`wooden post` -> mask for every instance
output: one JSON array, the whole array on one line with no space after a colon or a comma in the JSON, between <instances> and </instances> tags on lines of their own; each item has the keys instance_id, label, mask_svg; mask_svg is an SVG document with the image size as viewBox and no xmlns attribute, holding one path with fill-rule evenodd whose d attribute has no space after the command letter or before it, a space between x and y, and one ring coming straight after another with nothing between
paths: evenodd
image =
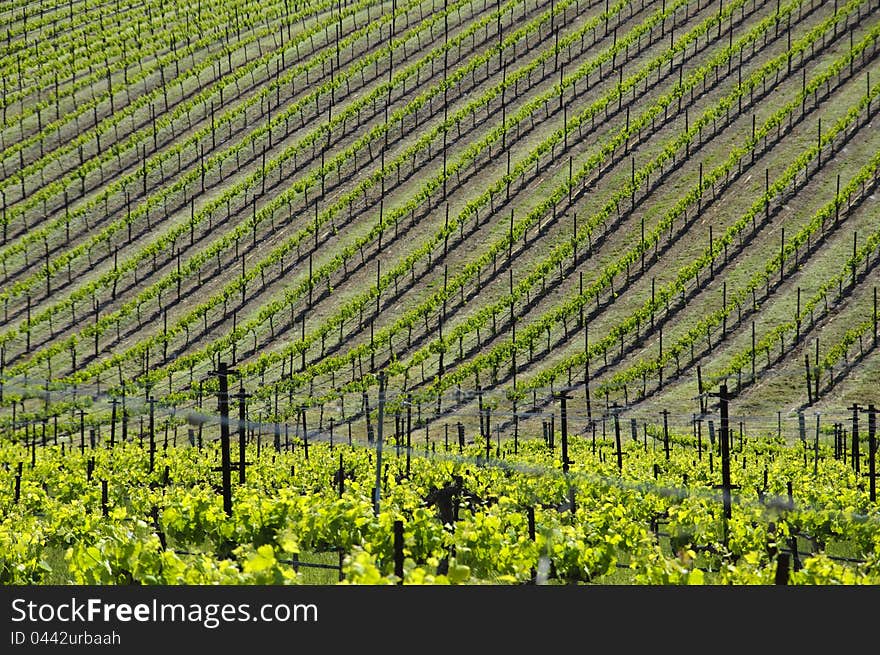
<instances>
[{"instance_id":1,"label":"wooden post","mask_svg":"<svg viewBox=\"0 0 880 655\"><path fill-rule=\"evenodd\" d=\"M489 457L492 451L492 429L489 425L489 418L492 412L491 408L487 406L486 411L486 461L489 462ZM426 431L428 426L425 426ZM427 451L425 453L427 456Z\"/></svg>"},{"instance_id":2,"label":"wooden post","mask_svg":"<svg viewBox=\"0 0 880 655\"><path fill-rule=\"evenodd\" d=\"M127 443L128 433L128 412L126 407L126 403L125 388L123 387L121 400L122 414L121 439L123 443Z\"/></svg>"},{"instance_id":3,"label":"wooden post","mask_svg":"<svg viewBox=\"0 0 880 655\"><path fill-rule=\"evenodd\" d=\"M561 437L562 441L562 468L564 473L568 473L569 469L570 461L568 457L568 440L567 417L567 411L566 402L568 398L567 394L563 393L560 397L561 405L561 427L562 433Z\"/></svg>"},{"instance_id":4,"label":"wooden post","mask_svg":"<svg viewBox=\"0 0 880 655\"><path fill-rule=\"evenodd\" d=\"M518 425L519 419L517 411L517 405L515 397L512 404L513 421L514 429L514 455L518 454Z\"/></svg>"},{"instance_id":5,"label":"wooden post","mask_svg":"<svg viewBox=\"0 0 880 655\"><path fill-rule=\"evenodd\" d=\"M868 421L869 465L869 497L871 502L876 502L876 476L875 459L877 446L876 441L876 417L877 411L874 404L868 404Z\"/></svg>"},{"instance_id":6,"label":"wooden post","mask_svg":"<svg viewBox=\"0 0 880 655\"><path fill-rule=\"evenodd\" d=\"M777 585L788 585L789 576L790 556L787 554L779 554L777 557L777 565L774 583Z\"/></svg>"},{"instance_id":7,"label":"wooden post","mask_svg":"<svg viewBox=\"0 0 880 655\"><path fill-rule=\"evenodd\" d=\"M218 376L219 385L218 396L218 408L220 416L221 456L222 491L224 511L227 516L232 516L231 469L230 448L228 395L228 380L229 370L226 362L218 362L218 370L214 373Z\"/></svg>"},{"instance_id":8,"label":"wooden post","mask_svg":"<svg viewBox=\"0 0 880 655\"><path fill-rule=\"evenodd\" d=\"M412 423L412 395L408 393L407 398L406 427L406 477L409 478L411 469L411 445Z\"/></svg>"},{"instance_id":9,"label":"wooden post","mask_svg":"<svg viewBox=\"0 0 880 655\"><path fill-rule=\"evenodd\" d=\"M730 468L729 445L729 423L728 410L729 398L726 384L722 385L719 393L720 405L721 437L720 435L722 462L722 493L724 508L724 514L727 519L731 519L731 489Z\"/></svg>"},{"instance_id":10,"label":"wooden post","mask_svg":"<svg viewBox=\"0 0 880 655\"><path fill-rule=\"evenodd\" d=\"M702 420L694 416L694 418L696 425L697 446L698 450L698 461L702 461Z\"/></svg>"},{"instance_id":11,"label":"wooden post","mask_svg":"<svg viewBox=\"0 0 880 655\"><path fill-rule=\"evenodd\" d=\"M304 404L300 409L302 424L303 450L305 459L308 460L309 458L309 445L307 427L307 423L306 408Z\"/></svg>"},{"instance_id":12,"label":"wooden post","mask_svg":"<svg viewBox=\"0 0 880 655\"><path fill-rule=\"evenodd\" d=\"M622 455L619 420L619 408L615 400L612 410L614 418L614 423L616 447L616 453L619 472L622 472Z\"/></svg>"},{"instance_id":13,"label":"wooden post","mask_svg":"<svg viewBox=\"0 0 880 655\"><path fill-rule=\"evenodd\" d=\"M394 573L398 578L397 584L403 584L403 522L399 519L394 522Z\"/></svg>"},{"instance_id":14,"label":"wooden post","mask_svg":"<svg viewBox=\"0 0 880 655\"><path fill-rule=\"evenodd\" d=\"M589 328L585 320L584 323L584 352L586 357L584 378L585 390L585 396L588 426L593 424L592 415L592 406L590 393L589 344ZM581 288L582 286L582 274L581 276Z\"/></svg>"},{"instance_id":15,"label":"wooden post","mask_svg":"<svg viewBox=\"0 0 880 655\"><path fill-rule=\"evenodd\" d=\"M376 476L374 492L374 514L378 516L380 511L381 489L382 478L381 477L382 470L381 466L382 462L383 430L385 398L385 375L384 371L380 371L378 376L379 380L378 405L378 417L376 455Z\"/></svg>"},{"instance_id":16,"label":"wooden post","mask_svg":"<svg viewBox=\"0 0 880 655\"><path fill-rule=\"evenodd\" d=\"M341 451L339 454L339 465L337 477L338 477L338 495L341 499L344 491L345 479L343 461L343 455Z\"/></svg>"},{"instance_id":17,"label":"wooden post","mask_svg":"<svg viewBox=\"0 0 880 655\"><path fill-rule=\"evenodd\" d=\"M852 446L851 457L853 469L858 475L860 471L859 434L859 419L858 414L860 410L859 404L855 403L847 409L852 410L852 425L851 442Z\"/></svg>"},{"instance_id":18,"label":"wooden post","mask_svg":"<svg viewBox=\"0 0 880 655\"><path fill-rule=\"evenodd\" d=\"M480 426L480 437L485 436L484 419L484 413L482 393L481 387L478 382L476 390L478 397L478 411Z\"/></svg>"},{"instance_id":19,"label":"wooden post","mask_svg":"<svg viewBox=\"0 0 880 655\"><path fill-rule=\"evenodd\" d=\"M793 567L794 571L800 570L801 566L799 555L797 539L797 535L791 535L788 540L789 547L791 551L791 555L793 562Z\"/></svg>"},{"instance_id":20,"label":"wooden post","mask_svg":"<svg viewBox=\"0 0 880 655\"><path fill-rule=\"evenodd\" d=\"M527 516L528 535L530 540L534 542L536 538L535 520L534 507L530 506L526 508ZM531 579L534 580L536 575L534 567L531 570Z\"/></svg>"}]
</instances>

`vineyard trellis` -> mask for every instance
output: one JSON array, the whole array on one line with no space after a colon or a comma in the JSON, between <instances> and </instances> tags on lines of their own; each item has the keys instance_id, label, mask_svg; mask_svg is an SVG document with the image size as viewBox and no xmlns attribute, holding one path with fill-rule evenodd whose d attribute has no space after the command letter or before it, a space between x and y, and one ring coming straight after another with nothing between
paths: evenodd
<instances>
[{"instance_id":1,"label":"vineyard trellis","mask_svg":"<svg viewBox=\"0 0 880 655\"><path fill-rule=\"evenodd\" d=\"M334 582L596 583L621 578L648 584L877 582L876 381L880 372L877 289L880 237L876 222L880 9L877 0L352 0L241 2L45 2L36 7L14 0L4 11L0 73L0 263L0 479L0 579L33 582L302 582L330 575Z\"/></svg>"}]
</instances>

